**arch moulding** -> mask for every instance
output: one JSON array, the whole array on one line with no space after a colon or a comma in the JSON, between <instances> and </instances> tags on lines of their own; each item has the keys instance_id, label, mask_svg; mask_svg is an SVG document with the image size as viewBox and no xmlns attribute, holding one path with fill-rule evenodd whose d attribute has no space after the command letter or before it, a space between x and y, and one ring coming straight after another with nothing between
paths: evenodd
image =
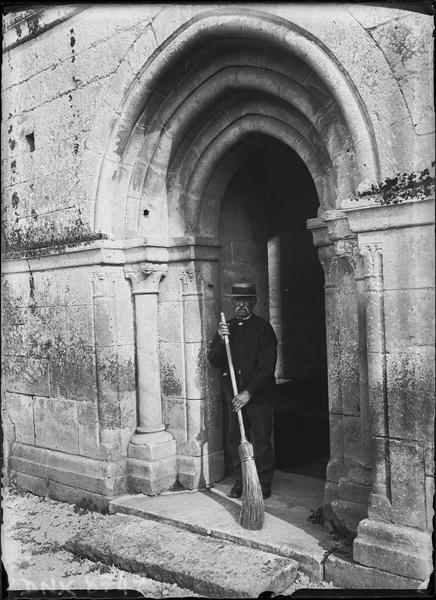
<instances>
[{"instance_id":1,"label":"arch moulding","mask_svg":"<svg viewBox=\"0 0 436 600\"><path fill-rule=\"evenodd\" d=\"M148 120L143 108L156 101L156 91L174 63L209 42L227 37L248 40L260 47L266 44L302 62L324 86L343 121L351 142L354 155L354 168L330 155L336 180L341 171L348 177L355 171L355 189L361 181L379 181L379 162L372 125L357 90L343 72L337 60L327 48L309 32L289 21L258 11L223 11L218 14L209 11L195 17L177 29L148 59L135 74L130 67L132 57L127 55L114 77L109 94L104 101L107 110L102 112L93 132L101 132L109 128L111 133L101 145L98 174L93 183L94 211L94 230L107 234L110 239L131 238L139 241L149 237L140 231L124 231L128 211L132 212L133 202L127 209L126 200L132 178L150 167L161 169L162 189L169 174L170 161L168 155L161 161L159 139L155 156L149 161L140 153ZM159 239L167 239L166 220L170 205L160 205ZM317 187L331 190L331 183L316 173ZM138 214L144 200L139 199L133 210ZM159 134L155 131L147 136L147 144ZM166 199L156 195L154 203L166 203ZM325 139L319 139L319 147L328 145ZM148 194L141 181L141 195ZM194 210L201 214L201 202ZM317 150L313 147L309 150L314 156ZM165 132L165 121L161 126L161 131ZM120 213L123 221L120 229ZM321 208L324 200L321 196Z\"/></svg>"}]
</instances>

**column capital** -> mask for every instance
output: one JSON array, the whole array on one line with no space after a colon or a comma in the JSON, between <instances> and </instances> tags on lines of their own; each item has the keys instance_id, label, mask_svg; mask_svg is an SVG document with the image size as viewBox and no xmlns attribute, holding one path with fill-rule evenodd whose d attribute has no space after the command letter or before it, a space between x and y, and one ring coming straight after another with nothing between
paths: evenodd
<instances>
[{"instance_id":1,"label":"column capital","mask_svg":"<svg viewBox=\"0 0 436 600\"><path fill-rule=\"evenodd\" d=\"M359 254L362 260L364 274L364 278L380 278L382 275L382 247L381 243L373 243L369 244L359 245Z\"/></svg>"},{"instance_id":2,"label":"column capital","mask_svg":"<svg viewBox=\"0 0 436 600\"><path fill-rule=\"evenodd\" d=\"M324 288L335 288L338 284L338 257L335 255L333 246L323 247L318 249L319 259L324 272L325 283Z\"/></svg>"},{"instance_id":3,"label":"column capital","mask_svg":"<svg viewBox=\"0 0 436 600\"><path fill-rule=\"evenodd\" d=\"M204 276L201 271L194 270L186 270L181 273L180 278L182 282L182 296L191 295L201 295L203 292Z\"/></svg>"},{"instance_id":4,"label":"column capital","mask_svg":"<svg viewBox=\"0 0 436 600\"><path fill-rule=\"evenodd\" d=\"M132 288L132 294L158 294L160 281L166 274L168 268L166 264L156 263L138 263L140 264L129 265L125 265L124 268L125 277L130 280Z\"/></svg>"}]
</instances>

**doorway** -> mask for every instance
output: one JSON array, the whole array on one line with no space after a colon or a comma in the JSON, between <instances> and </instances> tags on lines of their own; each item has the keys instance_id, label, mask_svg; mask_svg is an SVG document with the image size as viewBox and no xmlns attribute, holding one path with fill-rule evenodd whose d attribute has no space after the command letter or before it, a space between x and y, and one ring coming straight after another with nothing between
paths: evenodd
<instances>
[{"instance_id":1,"label":"doorway","mask_svg":"<svg viewBox=\"0 0 436 600\"><path fill-rule=\"evenodd\" d=\"M324 276L311 235L306 226L306 220L317 216L319 203L313 179L304 163L294 151L282 143L265 136L260 147L241 165L228 186L223 200L220 217L219 236L222 243L221 278L223 304L227 315L231 315L231 308L224 296L234 280L256 281L259 301L254 312L271 322L278 338L277 389L274 407L274 443L276 466L277 470L324 479L329 453L329 434L324 295Z\"/></svg>"}]
</instances>

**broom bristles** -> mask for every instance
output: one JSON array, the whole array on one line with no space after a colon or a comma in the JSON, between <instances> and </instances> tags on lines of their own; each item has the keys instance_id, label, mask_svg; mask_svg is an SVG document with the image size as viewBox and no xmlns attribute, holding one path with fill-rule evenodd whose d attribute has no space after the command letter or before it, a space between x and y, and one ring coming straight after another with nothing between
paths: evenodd
<instances>
[{"instance_id":1,"label":"broom bristles","mask_svg":"<svg viewBox=\"0 0 436 600\"><path fill-rule=\"evenodd\" d=\"M259 481L255 463L253 456L253 446L246 440L242 440L239 449L239 453L241 461L242 475L242 505L240 519L240 523L243 528L253 530L258 530L262 528L264 523L264 504L262 490Z\"/></svg>"}]
</instances>

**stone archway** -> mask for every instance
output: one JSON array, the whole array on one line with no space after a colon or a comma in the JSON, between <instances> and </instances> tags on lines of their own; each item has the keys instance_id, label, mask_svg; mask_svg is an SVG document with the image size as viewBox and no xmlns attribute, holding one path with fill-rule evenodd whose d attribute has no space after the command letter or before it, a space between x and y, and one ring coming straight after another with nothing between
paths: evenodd
<instances>
[{"instance_id":1,"label":"stone archway","mask_svg":"<svg viewBox=\"0 0 436 600\"><path fill-rule=\"evenodd\" d=\"M205 16L186 25L146 64L131 89L102 168L95 217L95 227L107 226L112 236L134 246L144 246L150 259L141 266L139 280L126 273L135 285L135 303L147 304L154 334L148 341L154 365L159 354L162 384L146 390L143 406L157 402L162 421L149 430L141 429L146 450L138 451L136 436L129 454L130 462L144 460L150 485L138 489L155 492L171 484L177 474L181 484L194 488L221 477L223 467L217 391L213 374L204 361L206 347L214 330L220 306L218 221L220 205L226 188L240 165L263 144L266 136L280 140L300 156L311 174L320 200L319 215L334 220L343 202L354 195L361 180L377 181L380 173L371 126L356 92L328 52L309 35L289 23L253 13L248 16ZM346 427L344 418L332 434L336 449L332 456L326 504L331 507L347 474L355 465L344 465L342 444ZM327 246L333 252L333 238L325 235L327 228L322 221L310 227L324 231L320 252L323 259ZM103 212L101 198L110 195L117 201L118 219L113 219L109 211ZM146 282L154 281L156 273L166 274L150 292ZM152 484L168 468L164 483ZM363 517L367 499L363 499L358 518ZM113 173L107 186L104 171ZM149 294L147 303L139 300L141 294ZM344 411L334 398L335 410ZM168 328L168 319L177 326ZM367 494L367 479L362 484ZM344 228L343 237L351 237ZM141 361L137 369L146 369ZM347 491L341 500L347 503ZM137 340L144 334L137 330Z\"/></svg>"}]
</instances>

